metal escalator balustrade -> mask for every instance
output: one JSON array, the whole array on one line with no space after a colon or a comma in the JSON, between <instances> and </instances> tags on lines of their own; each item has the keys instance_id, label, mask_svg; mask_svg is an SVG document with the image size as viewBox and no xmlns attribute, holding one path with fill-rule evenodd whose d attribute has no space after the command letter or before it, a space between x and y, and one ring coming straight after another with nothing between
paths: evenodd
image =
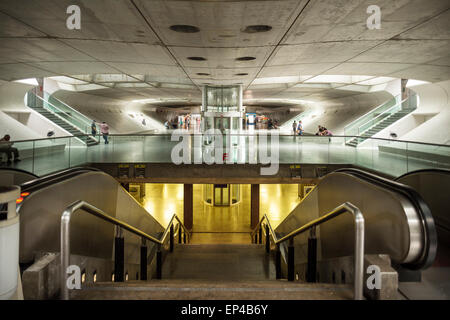
<instances>
[{"instance_id":1,"label":"metal escalator balustrade","mask_svg":"<svg viewBox=\"0 0 450 320\"><path fill-rule=\"evenodd\" d=\"M266 245L266 252L270 253L270 246L271 240L276 247L276 275L277 279L281 279L281 258L280 245L289 240L288 253L288 281L294 281L295 268L294 251L294 237L311 230L311 234L314 238L316 227L345 213L351 213L354 219L355 231L355 239L354 246L355 250L354 257L354 300L363 300L364 254L364 218L360 210L351 203L345 202L330 212L323 215L319 218L312 221L292 231L288 234L279 238L274 231L266 214L262 218L251 234L252 240L258 231L260 238L260 242L262 238L262 230L265 229ZM309 270L308 274L316 275L315 266L317 261L308 260L308 266L314 270ZM317 247L308 246L308 256L318 257L317 256ZM265 228L263 228L263 222L265 222ZM255 238L255 243L258 241Z\"/></svg>"},{"instance_id":2,"label":"metal escalator balustrade","mask_svg":"<svg viewBox=\"0 0 450 320\"><path fill-rule=\"evenodd\" d=\"M60 272L61 278L60 283L61 297L64 301L69 299L69 289L67 285L67 269L70 264L70 224L72 215L77 211L85 212L95 216L114 225L119 229L116 232L115 261L115 279L119 279L123 281L124 259L124 246L120 244L123 240L121 229L128 231L137 236L141 237L142 241L141 252L141 275L147 275L147 251L145 241L147 240L157 245L156 261L157 279L161 279L162 275L162 247L169 236L169 251L173 253L175 232L174 227L176 221L178 230L179 242L181 242L181 232L183 231L184 242L189 241L190 237L190 233L181 221L176 214L174 214L160 239L158 239L144 232L139 229L128 224L107 214L101 210L84 201L79 200L68 206L61 216L61 246L60 250L61 256ZM117 273L119 269L122 274Z\"/></svg>"},{"instance_id":3,"label":"metal escalator balustrade","mask_svg":"<svg viewBox=\"0 0 450 320\"><path fill-rule=\"evenodd\" d=\"M423 236L423 247L422 254L414 261L405 265L408 268L413 269L426 269L433 263L436 256L437 244L437 237L434 219L431 210L418 192L409 186L357 169L351 168L339 169L334 172L342 172L356 176L371 182L379 186L399 193L406 197L414 207L415 211L420 215L420 224Z\"/></svg>"}]
</instances>

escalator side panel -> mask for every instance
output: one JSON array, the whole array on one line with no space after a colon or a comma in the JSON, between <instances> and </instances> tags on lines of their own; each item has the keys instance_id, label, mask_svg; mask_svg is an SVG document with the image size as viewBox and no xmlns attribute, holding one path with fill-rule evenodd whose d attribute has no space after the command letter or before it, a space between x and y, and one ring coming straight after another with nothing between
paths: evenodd
<instances>
[{"instance_id":1,"label":"escalator side panel","mask_svg":"<svg viewBox=\"0 0 450 320\"><path fill-rule=\"evenodd\" d=\"M341 204L348 201L357 206L361 211L365 220L365 254L388 254L394 262L403 263L413 262L422 253L423 235L419 218L416 211L404 197L389 190L372 184L352 175L344 173L332 173L327 175L309 195L305 200L301 202L281 224L276 228L275 232L284 234L330 211ZM339 217L327 222L318 228L317 232L319 247L318 253L319 259L324 259L354 255L354 226L353 217L347 213ZM307 235L295 238L296 248L303 248L299 250L304 252L307 245ZM306 258L305 254L296 254L296 263L304 263ZM304 201L312 196L316 198L310 202ZM318 208L313 212L314 202Z\"/></svg>"}]
</instances>

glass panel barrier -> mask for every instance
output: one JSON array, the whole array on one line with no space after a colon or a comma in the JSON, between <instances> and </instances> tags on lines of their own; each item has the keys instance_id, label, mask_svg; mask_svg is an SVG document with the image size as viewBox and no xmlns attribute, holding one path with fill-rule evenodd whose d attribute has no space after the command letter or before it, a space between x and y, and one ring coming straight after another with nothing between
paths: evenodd
<instances>
[{"instance_id":1,"label":"glass panel barrier","mask_svg":"<svg viewBox=\"0 0 450 320\"><path fill-rule=\"evenodd\" d=\"M33 172L40 176L57 171L68 168L70 167L69 160L70 137L65 138L55 138L39 140L34 141L34 170Z\"/></svg>"},{"instance_id":2,"label":"glass panel barrier","mask_svg":"<svg viewBox=\"0 0 450 320\"><path fill-rule=\"evenodd\" d=\"M34 150L33 146L35 141L27 141L25 142L16 142L12 143L10 151L6 146L0 146L0 166L5 167L10 167L25 170L30 172L34 172ZM16 150L17 148L18 158L22 161L14 162L15 154ZM11 163L7 163L8 157L9 153L11 157Z\"/></svg>"},{"instance_id":3,"label":"glass panel barrier","mask_svg":"<svg viewBox=\"0 0 450 320\"><path fill-rule=\"evenodd\" d=\"M87 149L92 147L87 147L85 143L83 142L85 137L86 136L81 136L79 137L71 137L69 141L69 167L73 167L82 165L88 162L87 159Z\"/></svg>"},{"instance_id":4,"label":"glass panel barrier","mask_svg":"<svg viewBox=\"0 0 450 320\"><path fill-rule=\"evenodd\" d=\"M212 142L208 144L204 137L184 132L177 141L171 141L171 134L125 135L108 135L108 145L102 139L101 144L87 147L82 140L87 136L76 136L13 142L13 146L18 149L22 161L11 165L40 175L71 167L92 163L173 163L177 159L172 159L172 151L176 145L180 150L174 152L179 161L183 161L182 152L183 146L182 139L185 139L188 162L194 164L204 164L211 161L211 156L215 154L214 143L214 136L209 137ZM278 160L282 164L351 164L395 176L414 170L428 168L450 168L450 146L429 144L383 139L369 138L355 147L345 144L346 136L332 136L328 137L280 135ZM234 163L245 163L256 164L262 162L260 151L272 161L276 161L277 157L270 157L272 137L267 135L267 149L261 150L264 139L256 134L234 134L228 138L228 144L222 141L223 152L227 155L218 154L216 162L220 157L226 164L227 158ZM218 144L221 139L216 136Z\"/></svg>"}]
</instances>

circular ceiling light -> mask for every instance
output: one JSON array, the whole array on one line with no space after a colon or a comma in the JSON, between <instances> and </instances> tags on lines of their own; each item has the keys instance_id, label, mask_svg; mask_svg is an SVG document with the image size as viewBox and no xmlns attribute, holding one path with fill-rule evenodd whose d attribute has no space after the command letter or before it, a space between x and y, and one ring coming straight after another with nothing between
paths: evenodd
<instances>
[{"instance_id":1,"label":"circular ceiling light","mask_svg":"<svg viewBox=\"0 0 450 320\"><path fill-rule=\"evenodd\" d=\"M245 76L249 74L247 73L238 73L234 75L238 76Z\"/></svg>"},{"instance_id":2,"label":"circular ceiling light","mask_svg":"<svg viewBox=\"0 0 450 320\"><path fill-rule=\"evenodd\" d=\"M198 27L189 25L173 25L169 27L172 31L183 33L196 33L200 31L200 30Z\"/></svg>"},{"instance_id":3,"label":"circular ceiling light","mask_svg":"<svg viewBox=\"0 0 450 320\"><path fill-rule=\"evenodd\" d=\"M271 30L272 28L271 26L267 25L250 25L252 26L247 26L243 31L243 32L248 33L254 33L267 32Z\"/></svg>"},{"instance_id":4,"label":"circular ceiling light","mask_svg":"<svg viewBox=\"0 0 450 320\"><path fill-rule=\"evenodd\" d=\"M207 59L203 57L200 57L195 56L191 57L188 57L187 59L195 61L206 61Z\"/></svg>"},{"instance_id":5,"label":"circular ceiling light","mask_svg":"<svg viewBox=\"0 0 450 320\"><path fill-rule=\"evenodd\" d=\"M255 58L257 57L245 56L243 57L236 58L237 61L249 61L257 59Z\"/></svg>"},{"instance_id":6,"label":"circular ceiling light","mask_svg":"<svg viewBox=\"0 0 450 320\"><path fill-rule=\"evenodd\" d=\"M199 72L201 73L196 73L197 75L202 76L208 76L211 74L207 73L203 73Z\"/></svg>"}]
</instances>

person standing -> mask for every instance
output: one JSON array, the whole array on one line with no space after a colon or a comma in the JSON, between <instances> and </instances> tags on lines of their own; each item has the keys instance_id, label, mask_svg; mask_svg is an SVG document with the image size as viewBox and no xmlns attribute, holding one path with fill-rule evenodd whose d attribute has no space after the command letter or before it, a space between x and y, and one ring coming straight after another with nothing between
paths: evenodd
<instances>
[{"instance_id":1,"label":"person standing","mask_svg":"<svg viewBox=\"0 0 450 320\"><path fill-rule=\"evenodd\" d=\"M300 120L298 124L297 131L298 131L298 135L303 135L303 130L302 121Z\"/></svg>"},{"instance_id":2,"label":"person standing","mask_svg":"<svg viewBox=\"0 0 450 320\"><path fill-rule=\"evenodd\" d=\"M293 133L295 136L296 134L297 128L297 124L295 120L294 121L292 125Z\"/></svg>"},{"instance_id":3,"label":"person standing","mask_svg":"<svg viewBox=\"0 0 450 320\"><path fill-rule=\"evenodd\" d=\"M95 137L97 133L96 120L93 120L91 124L91 130L92 136L94 136Z\"/></svg>"},{"instance_id":4,"label":"person standing","mask_svg":"<svg viewBox=\"0 0 450 320\"><path fill-rule=\"evenodd\" d=\"M105 142L105 144L109 144L108 139L109 131L109 127L104 120L100 126L101 133Z\"/></svg>"}]
</instances>

